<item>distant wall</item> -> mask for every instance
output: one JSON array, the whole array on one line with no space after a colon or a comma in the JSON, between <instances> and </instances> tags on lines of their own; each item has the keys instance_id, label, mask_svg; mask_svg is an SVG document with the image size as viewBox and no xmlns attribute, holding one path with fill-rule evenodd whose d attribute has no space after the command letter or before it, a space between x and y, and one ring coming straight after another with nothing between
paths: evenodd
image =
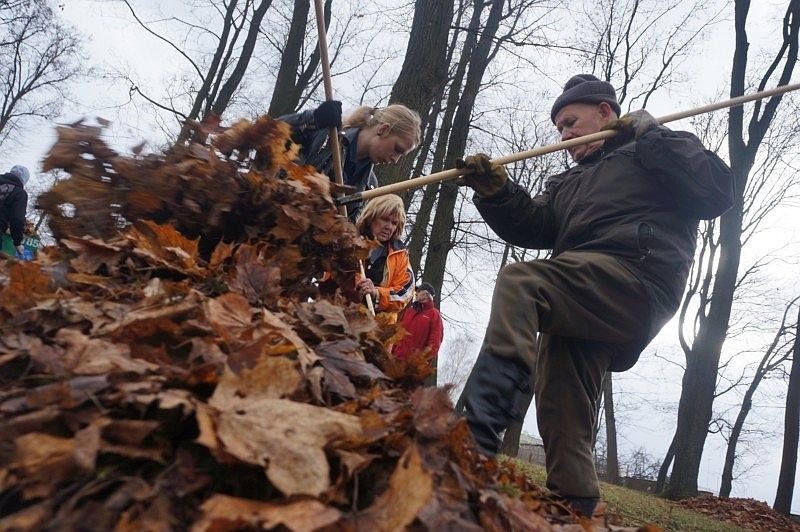
<instances>
[{"instance_id":1,"label":"distant wall","mask_svg":"<svg viewBox=\"0 0 800 532\"><path fill-rule=\"evenodd\" d=\"M545 456L543 446L539 444L521 443L519 449L517 456L518 459L541 465L545 465Z\"/></svg>"},{"instance_id":2,"label":"distant wall","mask_svg":"<svg viewBox=\"0 0 800 532\"><path fill-rule=\"evenodd\" d=\"M621 485L628 488L643 492L650 493L654 493L655 487L656 482L654 480L638 478L626 477L621 477Z\"/></svg>"}]
</instances>

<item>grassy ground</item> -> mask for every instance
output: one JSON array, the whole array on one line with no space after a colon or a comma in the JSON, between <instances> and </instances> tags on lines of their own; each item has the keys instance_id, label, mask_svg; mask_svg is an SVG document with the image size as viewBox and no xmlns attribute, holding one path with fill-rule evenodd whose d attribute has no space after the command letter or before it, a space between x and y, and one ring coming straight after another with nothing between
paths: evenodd
<instances>
[{"instance_id":1,"label":"grassy ground","mask_svg":"<svg viewBox=\"0 0 800 532\"><path fill-rule=\"evenodd\" d=\"M668 501L648 494L609 484L601 483L601 491L602 497L608 504L608 513L619 515L622 519L621 526L638 526L650 523L663 528L667 531L743 532L747 530L725 522L712 519L706 516L677 507ZM541 466L520 461L515 461L516 467L519 471L523 471L537 484L545 485L545 469Z\"/></svg>"}]
</instances>

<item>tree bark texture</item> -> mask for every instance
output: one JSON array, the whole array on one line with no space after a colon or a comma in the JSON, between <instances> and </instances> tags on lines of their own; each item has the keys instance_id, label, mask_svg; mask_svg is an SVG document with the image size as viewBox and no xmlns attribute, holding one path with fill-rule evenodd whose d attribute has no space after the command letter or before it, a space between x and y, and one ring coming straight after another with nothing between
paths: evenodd
<instances>
[{"instance_id":1,"label":"tree bark texture","mask_svg":"<svg viewBox=\"0 0 800 532\"><path fill-rule=\"evenodd\" d=\"M446 159L448 142L452 129L454 116L459 103L460 89L463 84L471 53L475 46L477 32L480 27L480 10L474 12L468 27L463 49L452 79L437 137L431 163L431 172L435 173L444 169ZM429 242L430 222L439 195L440 183L434 183L425 187L421 203L411 230L408 248L413 268L416 273L422 272L422 258ZM448 56L452 56L457 44L460 33L457 29L452 36ZM437 303L442 299L441 286L434 285L437 289ZM459 10L458 17L460 22L463 12Z\"/></svg>"},{"instance_id":2,"label":"tree bark texture","mask_svg":"<svg viewBox=\"0 0 800 532\"><path fill-rule=\"evenodd\" d=\"M286 44L282 52L280 66L276 77L275 86L267 113L274 118L296 111L304 86L297 83L298 74L301 64L301 57L303 50L311 0L295 0ZM328 24L326 20L326 29Z\"/></svg>"},{"instance_id":3,"label":"tree bark texture","mask_svg":"<svg viewBox=\"0 0 800 532\"><path fill-rule=\"evenodd\" d=\"M467 141L473 108L486 69L491 60L492 49L505 3L503 0L491 0L490 10L482 29L480 27L480 14L476 8L477 17L472 17L468 38L480 35L472 52L469 56L469 64L464 85L450 132L444 167L453 167L456 159L463 156ZM458 186L452 181L445 181L441 185L433 226L431 230L424 271L427 282L432 284L440 295L444 279L447 257L452 247L452 234L454 226L454 212L458 194ZM458 89L451 86L451 91Z\"/></svg>"},{"instance_id":4,"label":"tree bark texture","mask_svg":"<svg viewBox=\"0 0 800 532\"><path fill-rule=\"evenodd\" d=\"M522 423L512 423L506 430L504 434L502 443L499 452L511 457L518 457L522 428Z\"/></svg>"},{"instance_id":5,"label":"tree bark texture","mask_svg":"<svg viewBox=\"0 0 800 532\"><path fill-rule=\"evenodd\" d=\"M403 104L419 113L423 121L423 128L430 127L431 118L429 114L435 100L440 99L448 78L448 38L454 15L454 2L443 1L416 0L414 16L405 58L401 71L392 88L389 103ZM379 183L383 186L408 179L411 172L415 157L411 154L394 164L380 168L378 173Z\"/></svg>"},{"instance_id":6,"label":"tree bark texture","mask_svg":"<svg viewBox=\"0 0 800 532\"><path fill-rule=\"evenodd\" d=\"M736 107L729 109L729 152L735 180L735 206L720 218L720 255L707 319L701 326L691 347L686 353L687 362L682 384L676 431L672 442L675 456L674 466L665 494L671 498L683 498L696 496L701 459L711 417L721 351L728 329L742 248L743 197L749 174L759 147L775 115L781 96L776 96L767 100L756 102L748 126L746 141L744 133L744 108ZM771 83L772 73L783 63L778 84L788 84L797 60L800 0L791 0L783 22L784 43L761 80L759 90ZM745 26L750 4L749 0L735 0L735 45L731 78L731 97L744 95L749 47Z\"/></svg>"}]
</instances>

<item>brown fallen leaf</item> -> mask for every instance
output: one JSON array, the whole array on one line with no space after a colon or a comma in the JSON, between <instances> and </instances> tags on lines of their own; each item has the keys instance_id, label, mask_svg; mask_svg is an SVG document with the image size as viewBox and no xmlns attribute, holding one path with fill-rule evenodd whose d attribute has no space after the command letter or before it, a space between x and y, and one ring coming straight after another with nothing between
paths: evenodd
<instances>
[{"instance_id":1,"label":"brown fallen leaf","mask_svg":"<svg viewBox=\"0 0 800 532\"><path fill-rule=\"evenodd\" d=\"M131 358L128 345L108 342L107 340L90 338L73 329L61 329L56 335L56 341L65 347L64 360L64 366L71 373L77 375L101 375L116 371L131 372L143 374L150 371L154 372L158 370L158 366L144 360Z\"/></svg>"},{"instance_id":2,"label":"brown fallen leaf","mask_svg":"<svg viewBox=\"0 0 800 532\"><path fill-rule=\"evenodd\" d=\"M43 298L50 294L52 290L51 278L43 272L40 265L36 262L20 261L12 265L9 270L9 280L0 293L0 306L13 314L33 305L37 299Z\"/></svg>"},{"instance_id":3,"label":"brown fallen leaf","mask_svg":"<svg viewBox=\"0 0 800 532\"><path fill-rule=\"evenodd\" d=\"M266 530L284 527L294 532L311 532L335 525L341 518L341 512L316 500L300 500L283 503L270 503L217 494L205 501L201 506L202 516L192 527L192 532L215 532L225 530L239 530L245 527Z\"/></svg>"},{"instance_id":4,"label":"brown fallen leaf","mask_svg":"<svg viewBox=\"0 0 800 532\"><path fill-rule=\"evenodd\" d=\"M330 467L324 449L338 440L355 437L361 433L361 426L357 417L337 412L324 408L288 400L260 398L253 400L215 394L208 403L219 411L217 437L222 443L226 452L247 463L263 466L271 483L286 495L304 494L317 497L328 488Z\"/></svg>"},{"instance_id":5,"label":"brown fallen leaf","mask_svg":"<svg viewBox=\"0 0 800 532\"><path fill-rule=\"evenodd\" d=\"M433 493L434 485L432 475L423 469L421 456L416 445L412 443L400 459L389 481L389 486L368 509L355 516L355 526L359 529L379 531L391 531L402 530L411 525L419 513L430 501Z\"/></svg>"},{"instance_id":6,"label":"brown fallen leaf","mask_svg":"<svg viewBox=\"0 0 800 532\"><path fill-rule=\"evenodd\" d=\"M25 499L30 499L48 497L58 488L58 483L72 476L79 469L75 454L76 448L76 442L71 438L63 438L41 433L28 433L16 439L13 459L5 470L15 477ZM4 476L0 470L0 477Z\"/></svg>"}]
</instances>

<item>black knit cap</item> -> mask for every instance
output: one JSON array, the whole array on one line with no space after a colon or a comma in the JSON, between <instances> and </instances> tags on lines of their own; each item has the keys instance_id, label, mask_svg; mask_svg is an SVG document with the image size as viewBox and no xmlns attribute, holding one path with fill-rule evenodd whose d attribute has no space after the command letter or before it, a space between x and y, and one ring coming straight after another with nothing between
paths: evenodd
<instances>
[{"instance_id":1,"label":"black knit cap","mask_svg":"<svg viewBox=\"0 0 800 532\"><path fill-rule=\"evenodd\" d=\"M415 289L419 290L423 290L427 291L430 295L431 297L435 297L435 290L433 286L429 283L425 282L423 282Z\"/></svg>"},{"instance_id":2,"label":"black knit cap","mask_svg":"<svg viewBox=\"0 0 800 532\"><path fill-rule=\"evenodd\" d=\"M551 121L555 124L555 118L560 109L570 104L581 102L586 103L597 103L606 102L612 107L619 117L621 109L616 97L616 93L612 85L608 82L600 80L592 74L580 74L572 77L565 83L563 93L556 99L551 110Z\"/></svg>"}]
</instances>

